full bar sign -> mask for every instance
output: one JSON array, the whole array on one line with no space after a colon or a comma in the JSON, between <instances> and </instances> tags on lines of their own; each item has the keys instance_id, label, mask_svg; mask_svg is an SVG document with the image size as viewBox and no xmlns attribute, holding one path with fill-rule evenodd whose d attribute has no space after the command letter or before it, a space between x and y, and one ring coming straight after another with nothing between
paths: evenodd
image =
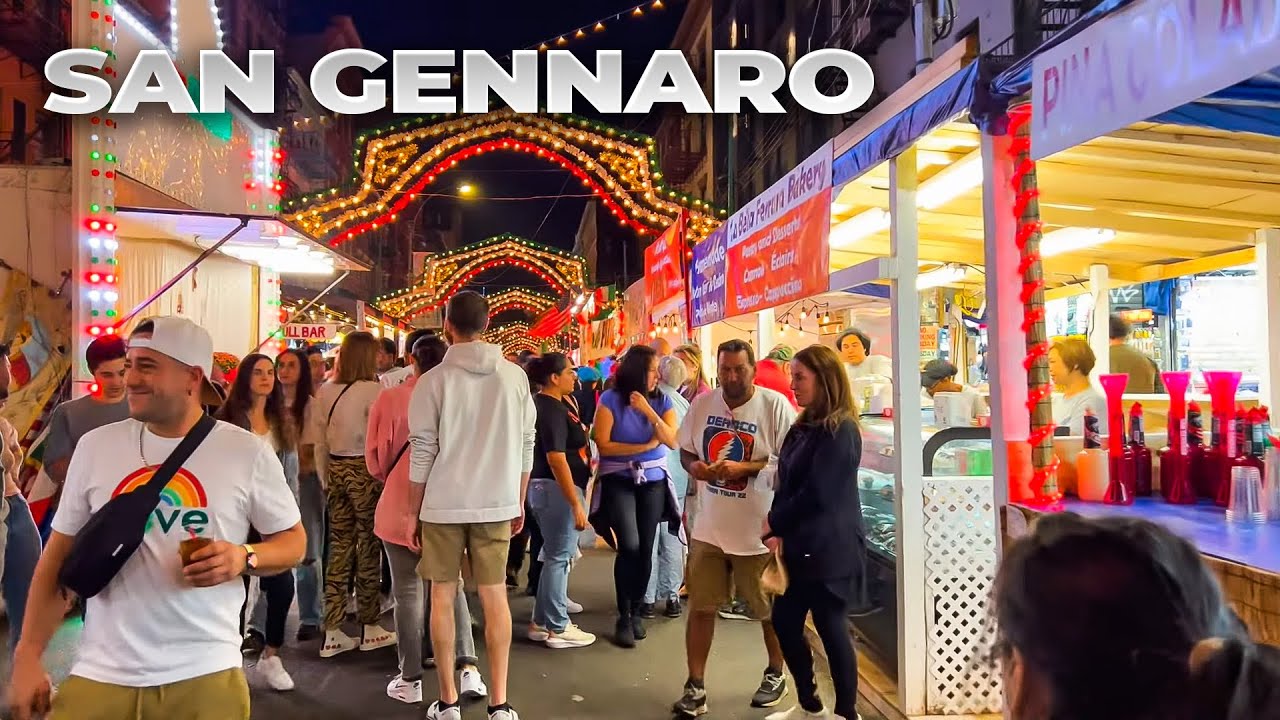
<instances>
[{"instance_id":1,"label":"full bar sign","mask_svg":"<svg viewBox=\"0 0 1280 720\"><path fill-rule=\"evenodd\" d=\"M311 342L335 340L339 324L295 323L285 325L286 339L291 340L301 340Z\"/></svg>"},{"instance_id":2,"label":"full bar sign","mask_svg":"<svg viewBox=\"0 0 1280 720\"><path fill-rule=\"evenodd\" d=\"M1280 0L1138 0L1036 57L1033 62L1032 157L1038 159L1194 101L1280 66Z\"/></svg>"}]
</instances>

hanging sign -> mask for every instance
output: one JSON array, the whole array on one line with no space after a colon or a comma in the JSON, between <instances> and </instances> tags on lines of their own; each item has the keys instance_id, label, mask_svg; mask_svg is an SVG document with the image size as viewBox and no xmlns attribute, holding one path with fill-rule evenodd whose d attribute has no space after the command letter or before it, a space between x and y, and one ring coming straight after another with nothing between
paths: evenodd
<instances>
[{"instance_id":1,"label":"hanging sign","mask_svg":"<svg viewBox=\"0 0 1280 720\"><path fill-rule=\"evenodd\" d=\"M290 323L285 326L285 336L287 340L301 340L310 342L325 341L331 341L336 338L340 325L323 323Z\"/></svg>"},{"instance_id":2,"label":"hanging sign","mask_svg":"<svg viewBox=\"0 0 1280 720\"><path fill-rule=\"evenodd\" d=\"M726 316L726 291L727 225L722 224L694 248L690 274L691 322L694 328L720 321Z\"/></svg>"},{"instance_id":3,"label":"hanging sign","mask_svg":"<svg viewBox=\"0 0 1280 720\"><path fill-rule=\"evenodd\" d=\"M1280 66L1280 0L1138 0L1034 58L1032 73L1032 157L1038 159L1189 103Z\"/></svg>"},{"instance_id":4,"label":"hanging sign","mask_svg":"<svg viewBox=\"0 0 1280 720\"><path fill-rule=\"evenodd\" d=\"M829 286L829 239L833 143L829 140L816 152L763 193L752 200L727 221L727 316L731 317L774 307L825 292Z\"/></svg>"},{"instance_id":5,"label":"hanging sign","mask_svg":"<svg viewBox=\"0 0 1280 720\"><path fill-rule=\"evenodd\" d=\"M684 230L683 213L680 218L675 222L650 245L645 250L645 294L646 306L652 311L683 295L684 281L682 257L684 241Z\"/></svg>"}]
</instances>

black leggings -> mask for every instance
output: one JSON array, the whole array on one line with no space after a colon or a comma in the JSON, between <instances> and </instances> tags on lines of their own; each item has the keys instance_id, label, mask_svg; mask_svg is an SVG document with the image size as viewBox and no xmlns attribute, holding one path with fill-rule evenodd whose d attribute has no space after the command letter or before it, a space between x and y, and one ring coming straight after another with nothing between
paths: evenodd
<instances>
[{"instance_id":1,"label":"black leggings","mask_svg":"<svg viewBox=\"0 0 1280 720\"><path fill-rule=\"evenodd\" d=\"M775 599L772 612L772 623L778 637L785 660L794 680L798 699L802 707L811 712L817 712L823 706L818 698L813 667L813 658L804 632L805 616L812 611L815 628L825 650L835 691L834 715L849 720L857 718L855 707L857 692L857 663L846 619L848 604L847 594L833 592L826 581L798 581L793 577L785 594Z\"/></svg>"},{"instance_id":2,"label":"black leggings","mask_svg":"<svg viewBox=\"0 0 1280 720\"><path fill-rule=\"evenodd\" d=\"M524 513L525 521L522 531L518 534L513 536L510 543L507 569L508 575L514 578L519 574L527 550L530 560L530 565L527 578L527 584L529 588L536 588L540 577L542 564L539 558L543 544L543 537L535 516L530 507L526 504Z\"/></svg>"},{"instance_id":3,"label":"black leggings","mask_svg":"<svg viewBox=\"0 0 1280 720\"><path fill-rule=\"evenodd\" d=\"M286 624L295 593L294 571L287 571L276 575L259 578L259 583L265 597L266 607L266 617L264 641L266 646L278 649L285 644ZM245 615L248 600L241 608L241 627L243 635L246 620ZM250 585L250 578L245 575L244 580L247 595Z\"/></svg>"},{"instance_id":4,"label":"black leggings","mask_svg":"<svg viewBox=\"0 0 1280 720\"><path fill-rule=\"evenodd\" d=\"M630 474L609 474L598 479L597 492L601 493L601 511L615 534L617 549L614 568L615 589L619 614L628 617L643 601L651 574L653 550L659 523L666 504L667 482L650 482L638 485Z\"/></svg>"}]
</instances>

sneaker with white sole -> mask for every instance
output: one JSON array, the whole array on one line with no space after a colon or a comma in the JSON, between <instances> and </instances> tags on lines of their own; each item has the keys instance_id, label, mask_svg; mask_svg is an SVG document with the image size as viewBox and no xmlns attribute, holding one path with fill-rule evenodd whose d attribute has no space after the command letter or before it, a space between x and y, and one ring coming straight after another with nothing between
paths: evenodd
<instances>
[{"instance_id":1,"label":"sneaker with white sole","mask_svg":"<svg viewBox=\"0 0 1280 720\"><path fill-rule=\"evenodd\" d=\"M515 710L509 707L496 710L488 714L489 720L519 720L519 716Z\"/></svg>"},{"instance_id":2,"label":"sneaker with white sole","mask_svg":"<svg viewBox=\"0 0 1280 720\"><path fill-rule=\"evenodd\" d=\"M585 647L594 644L597 639L595 635L584 631L576 625L569 623L563 632L550 632L545 642L550 649L565 649Z\"/></svg>"},{"instance_id":3,"label":"sneaker with white sole","mask_svg":"<svg viewBox=\"0 0 1280 720\"><path fill-rule=\"evenodd\" d=\"M787 710L774 713L767 716L765 720L832 720L831 714L824 709L817 712L810 712L806 710L800 705L796 705Z\"/></svg>"},{"instance_id":4,"label":"sneaker with white sole","mask_svg":"<svg viewBox=\"0 0 1280 720\"><path fill-rule=\"evenodd\" d=\"M766 670L762 678L761 684L751 700L751 706L757 708L765 708L777 706L788 691L785 673Z\"/></svg>"},{"instance_id":5,"label":"sneaker with white sole","mask_svg":"<svg viewBox=\"0 0 1280 720\"><path fill-rule=\"evenodd\" d=\"M293 679L285 669L279 656L272 656L268 658L261 658L256 664L256 670L271 689L282 692L291 691L295 687Z\"/></svg>"},{"instance_id":6,"label":"sneaker with white sole","mask_svg":"<svg viewBox=\"0 0 1280 720\"><path fill-rule=\"evenodd\" d=\"M459 690L461 698L469 700L484 698L488 696L488 690L486 685L483 680L479 670L473 667L465 667L460 674Z\"/></svg>"},{"instance_id":7,"label":"sneaker with white sole","mask_svg":"<svg viewBox=\"0 0 1280 720\"><path fill-rule=\"evenodd\" d=\"M379 625L364 625L364 630L360 646L360 650L364 652L372 651L387 647L396 645L397 640L397 636L395 632L386 630Z\"/></svg>"},{"instance_id":8,"label":"sneaker with white sole","mask_svg":"<svg viewBox=\"0 0 1280 720\"><path fill-rule=\"evenodd\" d=\"M530 642L539 643L546 642L550 634L548 630L543 627L531 622L527 632L527 637Z\"/></svg>"},{"instance_id":9,"label":"sneaker with white sole","mask_svg":"<svg viewBox=\"0 0 1280 720\"><path fill-rule=\"evenodd\" d=\"M347 635L341 630L332 630L326 632L325 639L320 651L320 658L331 658L338 655L355 649L361 645L360 641Z\"/></svg>"},{"instance_id":10,"label":"sneaker with white sole","mask_svg":"<svg viewBox=\"0 0 1280 720\"><path fill-rule=\"evenodd\" d=\"M402 676L396 676L388 685L386 689L388 697L406 704L420 705L422 699L422 680L406 681Z\"/></svg>"},{"instance_id":11,"label":"sneaker with white sole","mask_svg":"<svg viewBox=\"0 0 1280 720\"><path fill-rule=\"evenodd\" d=\"M584 606L568 598L566 608L568 614L573 615L584 612Z\"/></svg>"},{"instance_id":12,"label":"sneaker with white sole","mask_svg":"<svg viewBox=\"0 0 1280 720\"><path fill-rule=\"evenodd\" d=\"M440 701L435 701L428 708L425 716L427 720L461 720L462 716L460 708L456 705L445 708Z\"/></svg>"}]
</instances>

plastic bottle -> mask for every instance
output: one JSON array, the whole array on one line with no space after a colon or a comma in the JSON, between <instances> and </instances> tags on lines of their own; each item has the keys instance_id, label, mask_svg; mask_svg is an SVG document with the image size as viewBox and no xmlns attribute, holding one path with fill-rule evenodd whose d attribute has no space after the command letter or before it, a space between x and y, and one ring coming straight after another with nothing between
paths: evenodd
<instances>
[{"instance_id":1,"label":"plastic bottle","mask_svg":"<svg viewBox=\"0 0 1280 720\"><path fill-rule=\"evenodd\" d=\"M1134 451L1126 442L1126 423L1122 406L1122 396L1128 381L1128 374L1101 374L1098 379L1103 388L1107 398L1110 434L1108 443L1109 449L1109 465L1110 485L1108 489L1106 502L1113 504L1131 504L1136 494L1136 475ZM1117 490L1116 485L1123 485L1123 490Z\"/></svg>"},{"instance_id":2,"label":"plastic bottle","mask_svg":"<svg viewBox=\"0 0 1280 720\"><path fill-rule=\"evenodd\" d=\"M1191 372L1162 372L1162 377L1170 399L1167 444L1160 452L1160 463L1159 468L1161 493L1165 500L1173 504L1195 504L1196 494L1190 479L1190 461L1188 451L1188 433L1186 391L1190 383Z\"/></svg>"},{"instance_id":3,"label":"plastic bottle","mask_svg":"<svg viewBox=\"0 0 1280 720\"><path fill-rule=\"evenodd\" d=\"M1098 419L1091 411L1087 410L1083 420L1084 428L1084 447L1077 455L1076 461L1077 477L1077 492L1081 499L1090 502L1101 502L1105 499L1109 482L1108 456L1102 445Z\"/></svg>"},{"instance_id":4,"label":"plastic bottle","mask_svg":"<svg viewBox=\"0 0 1280 720\"><path fill-rule=\"evenodd\" d=\"M1146 497L1152 495L1152 488L1153 458L1151 450L1146 446L1144 417L1142 407L1140 403L1135 402L1131 407L1129 423L1129 445L1132 450L1134 458L1134 493L1135 497Z\"/></svg>"}]
</instances>

